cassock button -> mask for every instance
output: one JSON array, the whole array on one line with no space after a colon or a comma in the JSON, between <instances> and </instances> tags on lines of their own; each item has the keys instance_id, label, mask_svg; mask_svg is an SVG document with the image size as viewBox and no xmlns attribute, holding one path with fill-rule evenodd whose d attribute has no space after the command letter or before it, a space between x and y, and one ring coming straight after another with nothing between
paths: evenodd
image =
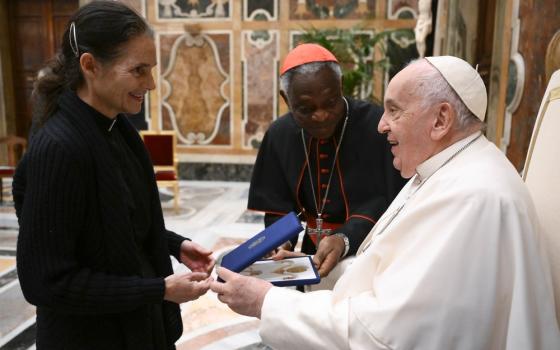
<instances>
[{"instance_id":1,"label":"cassock button","mask_svg":"<svg viewBox=\"0 0 560 350\"><path fill-rule=\"evenodd\" d=\"M323 174L327 174L329 173L329 169L323 168L320 169L322 175Z\"/></svg>"},{"instance_id":2,"label":"cassock button","mask_svg":"<svg viewBox=\"0 0 560 350\"><path fill-rule=\"evenodd\" d=\"M327 188L327 184L321 184L321 188L324 189L326 189Z\"/></svg>"},{"instance_id":3,"label":"cassock button","mask_svg":"<svg viewBox=\"0 0 560 350\"><path fill-rule=\"evenodd\" d=\"M328 158L328 154L322 153L320 153L319 156L320 159L324 159Z\"/></svg>"},{"instance_id":4,"label":"cassock button","mask_svg":"<svg viewBox=\"0 0 560 350\"><path fill-rule=\"evenodd\" d=\"M319 140L319 142L322 146L323 145L327 143L327 140L324 139L320 139L322 140Z\"/></svg>"}]
</instances>

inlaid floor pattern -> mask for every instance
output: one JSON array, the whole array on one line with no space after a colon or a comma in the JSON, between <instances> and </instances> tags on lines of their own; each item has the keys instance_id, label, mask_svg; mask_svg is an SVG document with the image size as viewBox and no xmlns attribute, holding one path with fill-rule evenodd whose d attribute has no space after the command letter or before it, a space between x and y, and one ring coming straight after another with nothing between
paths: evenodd
<instances>
[{"instance_id":1,"label":"inlaid floor pattern","mask_svg":"<svg viewBox=\"0 0 560 350\"><path fill-rule=\"evenodd\" d=\"M213 250L217 258L263 228L262 214L246 211L248 183L228 182L209 182L183 181L180 187L180 209L177 213L173 210L171 194L162 189L161 197L167 228L192 239L204 246ZM0 311L0 350L26 350L35 348L35 307L27 303L23 297L18 281L15 265L15 255L18 227L10 191L11 184L5 180L3 191L4 202L0 206ZM262 344L257 332L259 320L238 315L217 300L217 296L210 292L195 301L180 305L184 324L184 333L176 344L178 350L194 350L269 349L266 345ZM179 271L187 268L172 258L174 270Z\"/></svg>"}]
</instances>

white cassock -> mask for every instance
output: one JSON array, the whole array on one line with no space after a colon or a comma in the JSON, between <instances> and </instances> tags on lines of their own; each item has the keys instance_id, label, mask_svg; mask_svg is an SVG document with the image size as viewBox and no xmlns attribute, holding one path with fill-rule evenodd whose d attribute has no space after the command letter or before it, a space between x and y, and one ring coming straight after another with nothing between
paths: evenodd
<instances>
[{"instance_id":1,"label":"white cassock","mask_svg":"<svg viewBox=\"0 0 560 350\"><path fill-rule=\"evenodd\" d=\"M415 176L406 185L363 243L359 254L338 281L333 290L306 293L275 287L268 292L262 308L260 335L265 343L277 349L369 349L466 350L487 349L536 350L560 349L560 333L555 315L549 271L538 242L536 216L533 205L525 186L514 168L500 151L483 136L476 133L456 143L420 165Z\"/></svg>"}]
</instances>

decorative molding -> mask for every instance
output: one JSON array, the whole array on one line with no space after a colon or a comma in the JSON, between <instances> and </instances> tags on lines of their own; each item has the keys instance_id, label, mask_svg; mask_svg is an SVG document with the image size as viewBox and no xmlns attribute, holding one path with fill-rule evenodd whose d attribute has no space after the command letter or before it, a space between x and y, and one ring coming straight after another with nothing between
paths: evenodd
<instances>
[{"instance_id":1,"label":"decorative molding","mask_svg":"<svg viewBox=\"0 0 560 350\"><path fill-rule=\"evenodd\" d=\"M231 101L232 91L231 73L224 70L220 61L220 57L217 46L211 36L213 34L228 34L229 40L229 50L231 51L231 33L222 31L207 31L193 35L189 32L177 33L158 33L159 37L166 35L180 34L175 40L171 48L168 64L160 78L161 86L161 108L166 110L169 115L173 130L177 132L178 140L183 144L189 146L195 146L197 145L223 148L225 145L213 145L211 144L217 134L222 123L223 115L225 110L229 108L229 134L230 142L226 147L231 148L233 135L232 120L232 105ZM225 101L220 107L215 117L215 121L212 132L208 135L201 132L189 132L184 135L177 124L177 117L174 110L168 100L173 91L173 87L169 81L169 77L173 74L175 68L177 57L177 53L182 43L188 47L201 47L207 44L210 48L212 52L217 71L223 79L219 88L219 96ZM231 53L229 55L231 71ZM160 127L162 121L160 116Z\"/></svg>"},{"instance_id":2,"label":"decorative molding","mask_svg":"<svg viewBox=\"0 0 560 350\"><path fill-rule=\"evenodd\" d=\"M279 60L280 42L280 32L276 30L268 31L242 31L241 60L243 67L243 92L244 90L243 99L242 131L242 147L245 149L257 149L253 144L259 145L263 138L269 124L278 117L277 113L278 109L278 75L277 68ZM259 72L256 68L249 69L247 51L251 46L261 51L268 47L273 50L271 64L273 69L268 69L269 78L264 78L263 72ZM254 115L250 115L250 100L252 93L261 93L271 91L270 101L271 99L270 117L267 125L262 126L262 119ZM251 120L256 118L257 130L252 134L248 134L247 126ZM253 73L263 78L256 83L249 86L249 74ZM261 57L265 53L257 54L253 53L251 57ZM260 86L261 83L267 83L269 80L272 86ZM262 35L263 33L267 33L268 37ZM261 35L254 35L260 33Z\"/></svg>"},{"instance_id":3,"label":"decorative molding","mask_svg":"<svg viewBox=\"0 0 560 350\"><path fill-rule=\"evenodd\" d=\"M401 48L406 48L416 43L416 42L413 36L411 37L405 34L397 32L392 32L389 37L391 41L397 45Z\"/></svg>"},{"instance_id":4,"label":"decorative molding","mask_svg":"<svg viewBox=\"0 0 560 350\"><path fill-rule=\"evenodd\" d=\"M273 13L271 13L265 9L261 8L256 9L249 13L249 7L250 3L255 0L243 0L243 21L260 21L260 18L264 18L268 21L278 21L278 0L268 0L272 3Z\"/></svg>"},{"instance_id":5,"label":"decorative molding","mask_svg":"<svg viewBox=\"0 0 560 350\"><path fill-rule=\"evenodd\" d=\"M447 37L449 22L449 0L439 0L437 4L436 18L435 22L434 37L434 41L433 56L439 56L445 54L445 49L447 45Z\"/></svg>"},{"instance_id":6,"label":"decorative molding","mask_svg":"<svg viewBox=\"0 0 560 350\"><path fill-rule=\"evenodd\" d=\"M291 31L300 31L305 24L302 20L310 19L319 28L339 27L348 29L359 26L367 30L412 28L415 20L407 19L387 20L387 0L303 0L302 5L311 4L308 15L298 17L294 15L299 0L237 0L221 1L227 8L224 18L208 14L205 8L214 0L143 0L150 25L154 28L157 51L158 67L154 73L157 88L149 94L149 100L146 107L150 129L159 130L171 130L179 128L182 132L178 137L178 154L204 158L219 155L235 161L235 157L255 155L264 126L288 110L278 94L277 62L271 63L272 48L267 48L267 36L249 38L245 32L265 33L277 32L277 56L280 61L288 52L292 38ZM186 32L207 34L216 43L222 69L230 81L223 86L224 76L215 65L214 53L206 41L200 52L189 51L183 39L175 52L171 52L176 40ZM382 96L383 76L379 75L374 84L375 96ZM216 130L216 116L222 102L230 104L223 110L220 125ZM252 94L250 90L253 84L274 91ZM416 7L415 0L399 0L403 6ZM178 68L164 77L173 58ZM390 40L395 49L406 44L401 41L399 45ZM333 17L327 17L327 7L332 10ZM267 96L262 103L258 103L258 96ZM266 82L256 81L259 73ZM190 139L186 136L189 131L193 133ZM168 17L163 14L167 5ZM196 13L189 12L193 7ZM402 52L408 52L410 46ZM205 136L197 135L201 131ZM204 116L206 120L198 120ZM264 51L257 50L258 46Z\"/></svg>"},{"instance_id":7,"label":"decorative molding","mask_svg":"<svg viewBox=\"0 0 560 350\"><path fill-rule=\"evenodd\" d=\"M514 12L512 0L496 0L496 6L495 17L493 30L494 32L492 54L492 59L489 78L488 101L488 105L486 122L487 126L486 131L486 135L489 140L495 143L497 147L503 150L507 148L507 145L502 148L501 143L504 138L505 125L506 121L506 92L508 77L508 71L509 65L512 55L512 16ZM517 15L517 5L515 12ZM509 131L505 133L509 136Z\"/></svg>"},{"instance_id":8,"label":"decorative molding","mask_svg":"<svg viewBox=\"0 0 560 350\"><path fill-rule=\"evenodd\" d=\"M505 154L510 143L512 118L513 114L517 109L522 98L525 80L525 66L523 56L518 52L520 31L519 6L519 0L513 0L512 15L512 22L511 53L508 70L508 83L507 90L503 132L500 142L500 148Z\"/></svg>"},{"instance_id":9,"label":"decorative molding","mask_svg":"<svg viewBox=\"0 0 560 350\"><path fill-rule=\"evenodd\" d=\"M351 19L358 19L367 16L373 16L375 13L375 0L343 0L326 2L313 0L282 0L285 1L289 1L289 17L293 20L316 20Z\"/></svg>"},{"instance_id":10,"label":"decorative molding","mask_svg":"<svg viewBox=\"0 0 560 350\"><path fill-rule=\"evenodd\" d=\"M409 0L405 1L401 0L387 0L387 18L390 19L415 18L419 17L418 16L418 10L417 12L418 4L418 0ZM398 7L395 12L395 7L394 2Z\"/></svg>"},{"instance_id":11,"label":"decorative molding","mask_svg":"<svg viewBox=\"0 0 560 350\"><path fill-rule=\"evenodd\" d=\"M230 0L198 0L194 1L190 0L157 0L156 16L158 21L178 21L182 22L199 21L232 20L232 12Z\"/></svg>"}]
</instances>

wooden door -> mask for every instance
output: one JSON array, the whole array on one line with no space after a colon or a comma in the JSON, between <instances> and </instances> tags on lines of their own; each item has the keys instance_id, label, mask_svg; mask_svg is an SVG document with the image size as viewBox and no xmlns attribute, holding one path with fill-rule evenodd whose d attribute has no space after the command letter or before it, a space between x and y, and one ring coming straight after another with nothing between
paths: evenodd
<instances>
[{"instance_id":1,"label":"wooden door","mask_svg":"<svg viewBox=\"0 0 560 350\"><path fill-rule=\"evenodd\" d=\"M79 8L79 0L18 0L9 2L8 11L8 17L10 21L10 32L13 75L13 87L15 99L16 134L23 136L27 136L32 121L31 94L37 73L55 53L60 46L65 26L70 16Z\"/></svg>"}]
</instances>

